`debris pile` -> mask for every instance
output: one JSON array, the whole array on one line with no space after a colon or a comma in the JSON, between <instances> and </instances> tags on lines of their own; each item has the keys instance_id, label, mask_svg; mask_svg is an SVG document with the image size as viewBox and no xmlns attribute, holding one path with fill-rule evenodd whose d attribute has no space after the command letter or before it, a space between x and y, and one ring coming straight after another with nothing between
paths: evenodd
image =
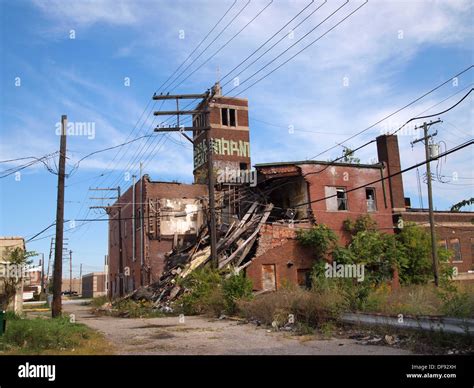
<instances>
[{"instance_id":1,"label":"debris pile","mask_svg":"<svg viewBox=\"0 0 474 388\"><path fill-rule=\"evenodd\" d=\"M167 256L165 269L159 281L148 286L139 288L125 298L136 300L145 300L152 301L155 307L164 310L170 308L170 303L186 291L180 284L179 279L182 279L211 260L210 238L207 226L203 226L198 232L195 244L170 252ZM273 208L272 204L261 203L256 200L251 202L245 214L240 220L236 220L221 231L222 236L218 236L216 249L219 269L232 266L237 274L251 263L249 254L254 246L261 228L268 218Z\"/></svg>"}]
</instances>

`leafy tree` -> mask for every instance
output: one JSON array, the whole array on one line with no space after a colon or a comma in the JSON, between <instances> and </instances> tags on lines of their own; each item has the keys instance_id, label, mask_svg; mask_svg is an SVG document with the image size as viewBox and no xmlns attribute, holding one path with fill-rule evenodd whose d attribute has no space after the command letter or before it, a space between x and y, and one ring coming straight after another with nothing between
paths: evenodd
<instances>
[{"instance_id":1,"label":"leafy tree","mask_svg":"<svg viewBox=\"0 0 474 388\"><path fill-rule=\"evenodd\" d=\"M360 162L360 158L354 157L354 151L347 147L344 147L342 162L347 163L359 164Z\"/></svg>"},{"instance_id":2,"label":"leafy tree","mask_svg":"<svg viewBox=\"0 0 474 388\"><path fill-rule=\"evenodd\" d=\"M473 205L474 203L474 197L469 198L471 199L467 199L459 202L453 205L452 206L450 210L454 212L459 212L463 207Z\"/></svg>"},{"instance_id":3,"label":"leafy tree","mask_svg":"<svg viewBox=\"0 0 474 388\"><path fill-rule=\"evenodd\" d=\"M29 258L38 255L34 252L30 251L26 251L19 247L14 248L7 248L1 260L8 262L8 265L2 264L4 268L3 276L1 277L3 285L3 291L0 295L0 307L2 310L6 310L16 293L17 288L22 279L22 274L24 267L28 265L32 262ZM15 273L7 273L13 268Z\"/></svg>"},{"instance_id":4,"label":"leafy tree","mask_svg":"<svg viewBox=\"0 0 474 388\"><path fill-rule=\"evenodd\" d=\"M360 216L355 220L348 218L343 223L344 229L352 235L356 235L359 232L363 231L376 230L377 228L377 222L368 214Z\"/></svg>"},{"instance_id":5,"label":"leafy tree","mask_svg":"<svg viewBox=\"0 0 474 388\"><path fill-rule=\"evenodd\" d=\"M407 224L397 236L397 237L404 251L400 253L404 258L400 266L399 271L400 279L402 283L411 284L421 284L426 283L433 278L431 247L431 238L429 233L423 228L414 224ZM452 252L438 246L439 273L442 280L447 281L452 275L452 270L448 264Z\"/></svg>"},{"instance_id":6,"label":"leafy tree","mask_svg":"<svg viewBox=\"0 0 474 388\"><path fill-rule=\"evenodd\" d=\"M335 233L324 224L319 224L310 229L306 230L301 229L297 231L297 240L304 246L310 247L312 248L317 259L324 259L326 255L330 250L336 246L337 242L337 237Z\"/></svg>"}]
</instances>

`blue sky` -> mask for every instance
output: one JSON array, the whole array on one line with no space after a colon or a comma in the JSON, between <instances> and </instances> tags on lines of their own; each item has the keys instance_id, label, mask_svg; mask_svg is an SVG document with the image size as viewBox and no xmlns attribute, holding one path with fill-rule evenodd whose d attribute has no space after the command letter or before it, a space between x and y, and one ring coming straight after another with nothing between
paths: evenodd
<instances>
[{"instance_id":1,"label":"blue sky","mask_svg":"<svg viewBox=\"0 0 474 388\"><path fill-rule=\"evenodd\" d=\"M94 136L75 135L68 138L68 171L84 156L93 151L117 145L141 135L151 134L157 122L149 113L154 110L151 96L188 56L234 1L38 1L5 1L0 2L1 56L0 160L49 154L57 150L60 142L54 130L62 114L67 114L70 122L94 124ZM230 94L249 98L252 163L305 159L312 157L390 114L473 63L472 1L371 1L343 23L271 75L239 95L252 81L244 82L248 77L290 46L296 45L251 80L258 79L319 36L363 2L352 1L300 42L295 43L344 2L330 0L296 29L298 22L324 1L315 2L261 50L259 54L282 37L281 42L239 76L242 85ZM89 186L120 186L125 191L131 183L126 177L138 173L139 162L144 161L144 171L156 180L192 181L192 151L187 141L174 134L168 137L155 136L85 159L67 180L65 219L72 220L104 217L103 213L87 210L91 204ZM273 1L264 12L214 56L216 52L271 1L252 0L219 37L176 81L165 85L164 91L174 93L201 93L242 61L311 1ZM0 179L1 212L0 235L32 236L54 221L57 177L39 163L14 175ZM344 145L355 148L386 130L394 130L414 115L435 113L452 105L466 93L474 82L473 69L411 106ZM434 182L436 209L446 209L455 202L473 196L473 151L470 147L444 159L437 168L445 182ZM85 272L100 270L107 250L107 222L78 223L66 225L76 275L82 262ZM437 127L437 141L450 148L473 137L473 101L470 95L461 105L441 117L445 121ZM412 124L399 137L403 168L424 159L421 143L412 149L413 128ZM211 35L181 68L185 69L244 6L247 1L238 0ZM404 176L405 189L415 207L419 204L416 176L413 172ZM29 249L48 254L52 228L27 245ZM365 163L376 159L375 147L369 145L356 155ZM317 158L328 161L341 155L342 148L337 147ZM21 162L0 164L0 172L14 167ZM423 203L427 205L426 190L423 184ZM232 83L224 88L224 94L230 91ZM225 79L232 80L238 70Z\"/></svg>"}]
</instances>

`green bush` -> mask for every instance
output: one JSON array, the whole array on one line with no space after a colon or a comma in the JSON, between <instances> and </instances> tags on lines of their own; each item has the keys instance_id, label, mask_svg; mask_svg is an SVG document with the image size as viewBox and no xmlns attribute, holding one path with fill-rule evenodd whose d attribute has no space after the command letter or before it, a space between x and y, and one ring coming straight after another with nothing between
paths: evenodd
<instances>
[{"instance_id":1,"label":"green bush","mask_svg":"<svg viewBox=\"0 0 474 388\"><path fill-rule=\"evenodd\" d=\"M91 306L98 308L102 306L106 303L110 301L108 297L109 296L103 295L105 296L101 296L93 298L90 303Z\"/></svg>"},{"instance_id":2,"label":"green bush","mask_svg":"<svg viewBox=\"0 0 474 388\"><path fill-rule=\"evenodd\" d=\"M237 310L237 300L248 300L252 298L252 282L248 278L247 279L242 271L238 274L234 274L223 280L222 285L223 293L225 301L225 311L229 314L235 314Z\"/></svg>"},{"instance_id":3,"label":"green bush","mask_svg":"<svg viewBox=\"0 0 474 388\"><path fill-rule=\"evenodd\" d=\"M235 274L225 277L225 274L207 267L194 271L179 284L188 290L175 303L183 313L190 315L195 314L209 314L217 316L223 313L231 314L235 314L237 310L237 300L242 299L249 299L252 295L252 283L243 273Z\"/></svg>"},{"instance_id":4,"label":"green bush","mask_svg":"<svg viewBox=\"0 0 474 388\"><path fill-rule=\"evenodd\" d=\"M130 318L153 317L159 317L163 316L163 313L155 309L152 302L148 301L134 301L130 299L122 299L113 303L112 315L117 316Z\"/></svg>"},{"instance_id":5,"label":"green bush","mask_svg":"<svg viewBox=\"0 0 474 388\"><path fill-rule=\"evenodd\" d=\"M175 302L175 306L179 306L184 314L191 315L196 314L209 313L216 314L216 311L220 309L225 310L225 305L221 282L221 277L219 273L207 267L205 267L192 272L178 284L188 290Z\"/></svg>"}]
</instances>

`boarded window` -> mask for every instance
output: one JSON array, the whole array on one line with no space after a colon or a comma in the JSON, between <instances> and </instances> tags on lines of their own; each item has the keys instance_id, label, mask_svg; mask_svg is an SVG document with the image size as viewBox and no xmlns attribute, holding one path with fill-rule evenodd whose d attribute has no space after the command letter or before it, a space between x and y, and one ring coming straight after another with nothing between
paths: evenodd
<instances>
[{"instance_id":1,"label":"boarded window","mask_svg":"<svg viewBox=\"0 0 474 388\"><path fill-rule=\"evenodd\" d=\"M222 108L221 111L222 121L222 125L227 126L228 126L228 109L226 108Z\"/></svg>"},{"instance_id":2,"label":"boarded window","mask_svg":"<svg viewBox=\"0 0 474 388\"><path fill-rule=\"evenodd\" d=\"M457 261L458 262L462 261L461 251L460 242L458 238L454 238L450 239L450 247L453 251L454 252L453 261Z\"/></svg>"},{"instance_id":3,"label":"boarded window","mask_svg":"<svg viewBox=\"0 0 474 388\"><path fill-rule=\"evenodd\" d=\"M325 189L326 205L326 209L329 211L337 211L337 207L336 188L334 187L326 186Z\"/></svg>"},{"instance_id":4,"label":"boarded window","mask_svg":"<svg viewBox=\"0 0 474 388\"><path fill-rule=\"evenodd\" d=\"M377 210L376 206L375 189L373 188L366 188L366 193L367 211L370 212L374 212Z\"/></svg>"},{"instance_id":5,"label":"boarded window","mask_svg":"<svg viewBox=\"0 0 474 388\"><path fill-rule=\"evenodd\" d=\"M276 289L276 271L274 263L269 265L262 265L262 286L263 290L268 291L275 291Z\"/></svg>"}]
</instances>

